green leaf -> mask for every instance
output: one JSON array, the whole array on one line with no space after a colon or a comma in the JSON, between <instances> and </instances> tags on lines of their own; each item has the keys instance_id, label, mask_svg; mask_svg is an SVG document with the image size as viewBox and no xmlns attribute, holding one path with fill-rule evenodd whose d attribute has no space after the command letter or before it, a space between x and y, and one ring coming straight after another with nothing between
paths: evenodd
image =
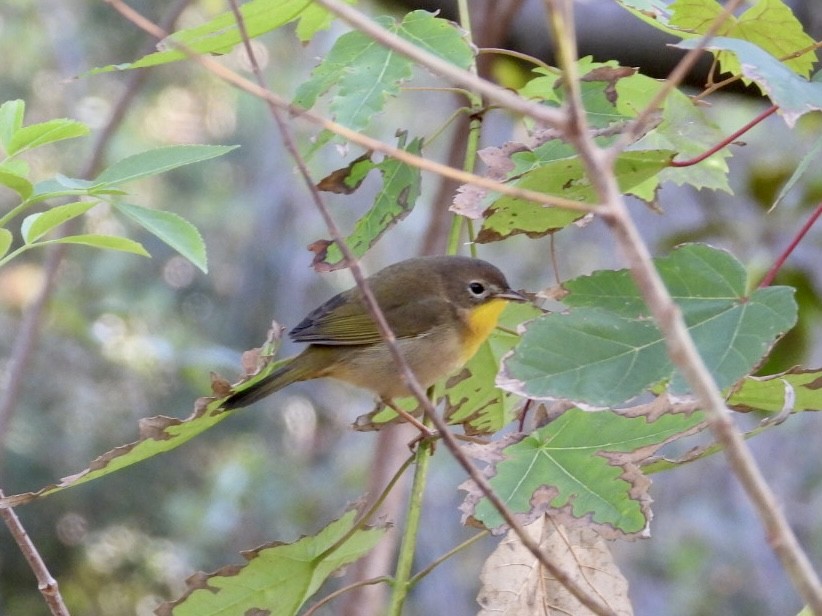
<instances>
[{"instance_id":1,"label":"green leaf","mask_svg":"<svg viewBox=\"0 0 822 616\"><path fill-rule=\"evenodd\" d=\"M355 529L356 511L349 511L341 518L331 523L314 536L303 537L294 543L286 544L275 542L242 553L248 562L239 566L228 566L210 575L200 574L188 578L186 595L172 603L163 604L157 611L158 616L201 616L205 614L273 614L284 616L296 614L326 579L339 569L357 560L372 550L389 529L388 525Z\"/></svg>"},{"instance_id":2,"label":"green leaf","mask_svg":"<svg viewBox=\"0 0 822 616\"><path fill-rule=\"evenodd\" d=\"M9 157L46 144L87 135L90 131L88 126L78 121L67 119L55 119L19 128L12 136L6 148Z\"/></svg>"},{"instance_id":3,"label":"green leaf","mask_svg":"<svg viewBox=\"0 0 822 616\"><path fill-rule=\"evenodd\" d=\"M499 384L509 391L537 399L565 398L594 405L612 406L629 400L660 381L671 379L670 388L676 393L685 393L688 389L668 357L662 335L648 315L633 281L624 270L616 272L603 271L565 284L572 292L563 301L572 306L581 306L563 314L556 313L539 318L530 324L514 352L505 361ZM729 387L752 371L777 339L796 323L797 309L791 287L760 288L745 297L745 270L729 253L693 243L679 248L668 257L656 260L660 275L682 311L687 328L708 368L721 388Z\"/></svg>"},{"instance_id":4,"label":"green leaf","mask_svg":"<svg viewBox=\"0 0 822 616\"><path fill-rule=\"evenodd\" d=\"M644 417L628 418L609 411L591 412L571 409L530 435L520 435L515 443L493 443L471 454L478 458L491 461L491 487L508 507L526 524L547 512L565 526L594 524L607 537L646 535L650 516L650 500L646 492L650 484L635 465L652 455L665 444L703 429L704 419L701 413L685 414L666 414L651 423ZM469 484L469 497L461 509L497 534L504 529L504 520L495 508Z\"/></svg>"},{"instance_id":5,"label":"green leaf","mask_svg":"<svg viewBox=\"0 0 822 616\"><path fill-rule=\"evenodd\" d=\"M628 149L632 151L645 150L670 150L678 152L677 159L686 160L702 154L724 138L724 134L687 95L677 89L668 95L662 111L662 122ZM729 148L724 148L703 161L687 167L668 167L659 172L659 183L671 181L679 185L687 184L699 189L721 190L732 193L728 179L729 169L727 160L732 155ZM631 88L631 100L635 102L644 97L635 87L646 93L655 93L662 83L645 76L639 75L619 84L620 100L628 99L627 89Z\"/></svg>"},{"instance_id":6,"label":"green leaf","mask_svg":"<svg viewBox=\"0 0 822 616\"><path fill-rule=\"evenodd\" d=\"M822 109L822 83L809 81L793 72L782 63L753 43L736 39L719 37L711 40L707 48L711 50L721 50L734 51L741 64L741 73L754 82L769 96L772 102L780 107L780 114L791 128L801 116L809 112ZM697 41L684 41L674 46L689 50L697 45Z\"/></svg>"},{"instance_id":7,"label":"green leaf","mask_svg":"<svg viewBox=\"0 0 822 616\"><path fill-rule=\"evenodd\" d=\"M163 173L179 167L221 156L235 149L240 146L190 145L177 145L157 148L127 157L113 164L100 173L93 183L96 187L104 186L108 187Z\"/></svg>"},{"instance_id":8,"label":"green leaf","mask_svg":"<svg viewBox=\"0 0 822 616\"><path fill-rule=\"evenodd\" d=\"M207 262L206 247L201 235L195 226L175 213L147 208L125 203L119 202L114 204L114 208L127 216L174 249L205 273L207 273Z\"/></svg>"},{"instance_id":9,"label":"green leaf","mask_svg":"<svg viewBox=\"0 0 822 616\"><path fill-rule=\"evenodd\" d=\"M21 228L21 232L26 244L30 244L46 234L56 227L70 220L82 215L97 204L96 202L76 202L74 203L53 207L45 212L33 214L24 218Z\"/></svg>"},{"instance_id":10,"label":"green leaf","mask_svg":"<svg viewBox=\"0 0 822 616\"><path fill-rule=\"evenodd\" d=\"M11 232L4 228L0 228L0 259L7 254L10 248L13 241L13 236Z\"/></svg>"},{"instance_id":11,"label":"green leaf","mask_svg":"<svg viewBox=\"0 0 822 616\"><path fill-rule=\"evenodd\" d=\"M413 64L409 59L379 44L362 33L355 31L341 36L312 74L312 78L298 88L294 102L299 107L310 109L319 97L333 87L337 87L337 95L332 99L331 108L337 122L358 131L365 129L373 117L382 110L388 98L398 95L400 84L411 77ZM473 52L462 32L449 22L424 11L414 11L407 14L401 23L390 17L379 17L375 21L391 32L438 56L465 69L473 62Z\"/></svg>"},{"instance_id":12,"label":"green leaf","mask_svg":"<svg viewBox=\"0 0 822 616\"><path fill-rule=\"evenodd\" d=\"M25 101L19 100L9 100L0 105L0 143L4 150L8 151L11 140L15 133L22 127L25 110Z\"/></svg>"},{"instance_id":13,"label":"green leaf","mask_svg":"<svg viewBox=\"0 0 822 616\"><path fill-rule=\"evenodd\" d=\"M104 185L97 185L93 182L82 179L68 177L58 173L52 178L38 182L34 186L34 190L27 200L27 204L32 204L60 197L68 197L114 195L125 194L121 189L108 188Z\"/></svg>"},{"instance_id":14,"label":"green leaf","mask_svg":"<svg viewBox=\"0 0 822 616\"><path fill-rule=\"evenodd\" d=\"M580 212L553 207L546 207L513 197L503 196L494 201L482 215L485 219L476 241L482 243L502 240L516 234L525 234L531 237L540 237L557 229L563 228L583 216ZM518 187L588 203L595 203L595 193L585 173L580 158L574 157L549 162L523 175L514 185ZM617 159L614 166L621 191L628 193L669 165L675 152L646 150L623 152Z\"/></svg>"},{"instance_id":15,"label":"green leaf","mask_svg":"<svg viewBox=\"0 0 822 616\"><path fill-rule=\"evenodd\" d=\"M132 63L105 66L91 70L88 74L95 74L119 70L124 70L154 66L187 59L189 55L175 46L180 45L191 53L220 55L228 53L237 45L242 42L242 37L237 25L234 14L227 10L204 24L176 32L159 44L160 51L147 55ZM312 4L310 0L252 0L239 6L249 38L254 38L284 25L300 17L304 10Z\"/></svg>"},{"instance_id":16,"label":"green leaf","mask_svg":"<svg viewBox=\"0 0 822 616\"><path fill-rule=\"evenodd\" d=\"M18 161L8 161L0 164L0 183L18 194L22 200L26 200L32 193L34 188L27 176L18 172L18 170L8 163Z\"/></svg>"},{"instance_id":17,"label":"green leaf","mask_svg":"<svg viewBox=\"0 0 822 616\"><path fill-rule=\"evenodd\" d=\"M329 28L335 17L335 15L317 3L312 2L301 12L295 32L299 40L303 43L309 42L318 32ZM352 4L356 0L347 0Z\"/></svg>"},{"instance_id":18,"label":"green leaf","mask_svg":"<svg viewBox=\"0 0 822 616\"><path fill-rule=\"evenodd\" d=\"M812 148L805 154L796 166L790 177L781 188L778 195L771 206L770 211L777 207L796 184L805 174L812 163L817 161L822 150L822 137L818 137ZM816 165L814 171L817 167Z\"/></svg>"},{"instance_id":19,"label":"green leaf","mask_svg":"<svg viewBox=\"0 0 822 616\"><path fill-rule=\"evenodd\" d=\"M617 4L631 13L637 18L654 27L666 33L676 36L682 36L681 31L677 28L670 27L669 23L671 12L669 9L667 0L616 0Z\"/></svg>"},{"instance_id":20,"label":"green leaf","mask_svg":"<svg viewBox=\"0 0 822 616\"><path fill-rule=\"evenodd\" d=\"M790 8L781 0L759 0L738 17L730 16L716 34L720 36L744 40L755 44L767 53L777 58L787 57L802 49L810 49L800 57L786 59L782 64L797 74L808 77L816 61L816 54L813 50L814 40L805 32L801 23L793 14ZM714 0L678 0L669 7L673 12L669 23L696 34L705 34L716 17L722 13L723 7ZM733 55L720 52L717 56L723 72L739 75L740 63Z\"/></svg>"},{"instance_id":21,"label":"green leaf","mask_svg":"<svg viewBox=\"0 0 822 616\"><path fill-rule=\"evenodd\" d=\"M737 411L746 412L768 412L772 413L789 412L818 411L822 410L822 369L809 369L795 368L783 373L757 377L747 377L733 391L728 400L729 407Z\"/></svg>"},{"instance_id":22,"label":"green leaf","mask_svg":"<svg viewBox=\"0 0 822 616\"><path fill-rule=\"evenodd\" d=\"M142 256L150 257L150 255L141 244L130 239L116 236L89 234L84 234L49 240L39 243L42 244L52 244L54 243L83 245L103 249L113 250L135 254Z\"/></svg>"},{"instance_id":23,"label":"green leaf","mask_svg":"<svg viewBox=\"0 0 822 616\"><path fill-rule=\"evenodd\" d=\"M518 397L498 388L495 381L503 356L509 352L519 340L516 330L523 323L541 315L542 311L528 303L510 303L500 317L499 324L460 373L449 379L444 393L446 404L444 414L449 425L463 425L467 434L494 434L514 420L514 410L521 401Z\"/></svg>"},{"instance_id":24,"label":"green leaf","mask_svg":"<svg viewBox=\"0 0 822 616\"><path fill-rule=\"evenodd\" d=\"M385 232L410 214L420 194L421 188L421 174L419 169L392 158L387 158L373 167L379 168L383 181L383 187L378 193L373 206L356 222L353 232L344 240L356 257L361 257L380 239ZM332 271L344 267L345 263L342 253L335 242L327 240L319 240L309 247L316 252L313 264L318 271ZM421 151L423 142L421 138L414 139L406 148L404 135L400 138L399 147L411 153L419 155Z\"/></svg>"}]
</instances>

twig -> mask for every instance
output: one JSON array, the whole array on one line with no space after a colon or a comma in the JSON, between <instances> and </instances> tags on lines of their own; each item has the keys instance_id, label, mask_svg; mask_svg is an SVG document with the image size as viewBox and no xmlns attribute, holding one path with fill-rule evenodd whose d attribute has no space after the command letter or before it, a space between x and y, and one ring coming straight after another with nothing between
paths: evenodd
<instances>
[{"instance_id":1,"label":"twig","mask_svg":"<svg viewBox=\"0 0 822 616\"><path fill-rule=\"evenodd\" d=\"M711 24L698 45L685 54L647 105L637 116L629 128L607 151L610 157L615 158L618 153L635 140L637 136L642 134L653 115L673 89L679 85L698 61L709 40L714 37L722 25L745 0L730 0Z\"/></svg>"},{"instance_id":2,"label":"twig","mask_svg":"<svg viewBox=\"0 0 822 616\"><path fill-rule=\"evenodd\" d=\"M0 397L0 445L7 434L19 397L24 379L41 332L42 316L56 286L57 276L66 251L66 245L55 245L48 250L45 259L43 284L36 298L26 311L13 345L6 374L6 386L1 388L4 393ZM38 587L46 603L54 616L68 616L69 612L60 593L58 583L50 573L36 546L31 540L13 509L5 508L0 511L0 516L38 580ZM80 176L90 179L98 170L109 142L124 118L128 107L147 77L147 72L138 71L131 76L106 125L101 131L92 148L91 154ZM191 0L179 0L170 9L163 22L169 29ZM146 53L154 47L146 45ZM71 232L69 227L62 232L66 234ZM4 493L0 489L0 498Z\"/></svg>"},{"instance_id":3,"label":"twig","mask_svg":"<svg viewBox=\"0 0 822 616\"><path fill-rule=\"evenodd\" d=\"M691 159L680 161L673 160L670 164L671 167L686 167L695 165L701 162L735 141L735 140L774 113L780 108L776 105L773 105L759 114L754 118L732 134L727 136L719 142L701 154Z\"/></svg>"},{"instance_id":4,"label":"twig","mask_svg":"<svg viewBox=\"0 0 822 616\"><path fill-rule=\"evenodd\" d=\"M409 586L412 587L427 576L438 566L453 556L482 539L490 535L490 531L486 530L482 530L453 548L444 554L438 557L417 573L409 580Z\"/></svg>"},{"instance_id":5,"label":"twig","mask_svg":"<svg viewBox=\"0 0 822 616\"><path fill-rule=\"evenodd\" d=\"M641 237L620 192L608 156L604 155L580 124L571 125L580 132L570 137L577 147L589 178L603 205L603 216L629 264L631 272L645 302L664 337L669 356L699 400L716 439L723 447L731 469L750 498L764 526L768 541L803 599L815 614L822 615L822 585L784 516L774 495L732 420L724 399L713 377L701 357L682 317L682 313L671 297L652 261L649 251ZM571 88L569 98L570 107L576 107L580 116L584 111L581 100ZM574 63L567 58L568 66L562 66L567 76L574 71ZM568 13L571 9L570 0L564 0L563 7Z\"/></svg>"},{"instance_id":6,"label":"twig","mask_svg":"<svg viewBox=\"0 0 822 616\"><path fill-rule=\"evenodd\" d=\"M38 587L53 616L69 616L69 612L59 591L58 583L50 573L46 565L16 514L15 510L10 509L0 509L0 517L6 525L24 557L35 575L38 582ZM5 495L0 489L0 499Z\"/></svg>"},{"instance_id":7,"label":"twig","mask_svg":"<svg viewBox=\"0 0 822 616\"><path fill-rule=\"evenodd\" d=\"M511 186L448 166L413 154L348 128L310 110L306 110L292 104L263 87L245 78L211 58L197 54L178 42L172 40L168 43L188 55L191 60L198 63L211 73L240 89L261 99L292 115L308 121L364 148L379 152L418 168L465 183L474 185L496 192L547 206L588 213L594 211L596 207L578 201ZM168 34L141 16L131 19L135 11L121 0L104 0L136 25L154 35L164 38Z\"/></svg>"},{"instance_id":8,"label":"twig","mask_svg":"<svg viewBox=\"0 0 822 616\"><path fill-rule=\"evenodd\" d=\"M820 203L787 247L778 258L759 283L758 287L763 288L771 285L779 271L799 243L804 237L822 214L822 203Z\"/></svg>"},{"instance_id":9,"label":"twig","mask_svg":"<svg viewBox=\"0 0 822 616\"><path fill-rule=\"evenodd\" d=\"M341 0L315 0L320 4L359 31L367 35L379 44L404 55L437 74L472 91L477 93L498 104L518 113L526 115L553 127L560 129L564 127L566 119L562 112L525 99L504 88L485 80L470 72L461 69L381 27L367 16Z\"/></svg>"},{"instance_id":10,"label":"twig","mask_svg":"<svg viewBox=\"0 0 822 616\"><path fill-rule=\"evenodd\" d=\"M353 590L367 586L378 584L388 583L392 580L386 576L382 576L365 580L360 580L354 583L350 584L331 593L310 607L302 616L312 616L321 608L340 596Z\"/></svg>"}]
</instances>

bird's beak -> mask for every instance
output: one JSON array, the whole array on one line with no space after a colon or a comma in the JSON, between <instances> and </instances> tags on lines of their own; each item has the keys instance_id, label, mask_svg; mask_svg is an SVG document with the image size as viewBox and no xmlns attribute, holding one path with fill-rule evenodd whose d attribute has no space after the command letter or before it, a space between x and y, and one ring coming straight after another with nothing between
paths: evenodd
<instances>
[{"instance_id":1,"label":"bird's beak","mask_svg":"<svg viewBox=\"0 0 822 616\"><path fill-rule=\"evenodd\" d=\"M505 299L510 301L519 302L527 302L528 300L525 296L511 289L507 289L505 290L494 294L495 298Z\"/></svg>"}]
</instances>

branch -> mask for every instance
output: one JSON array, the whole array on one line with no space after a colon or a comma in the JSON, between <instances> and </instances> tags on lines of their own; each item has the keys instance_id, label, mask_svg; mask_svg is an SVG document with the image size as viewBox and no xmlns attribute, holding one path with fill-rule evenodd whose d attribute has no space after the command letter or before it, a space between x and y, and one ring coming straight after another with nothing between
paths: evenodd
<instances>
[{"instance_id":1,"label":"branch","mask_svg":"<svg viewBox=\"0 0 822 616\"><path fill-rule=\"evenodd\" d=\"M68 245L58 245L49 249L45 258L43 285L35 300L26 311L13 345L5 380L5 387L0 387L3 393L0 397L0 451L16 408L24 379L41 333L42 316L56 286L57 277ZM60 593L58 583L50 573L43 559L13 509L4 507L0 512L0 516L38 580L38 587L53 616L68 616L69 612ZM114 106L111 116L92 147L92 152L79 177L91 179L98 171L109 142L124 118L131 102L145 81L148 72L138 71L131 76L122 95ZM180 0L170 8L163 23L170 28L191 0ZM154 47L149 42L145 48L148 54ZM71 233L70 228L62 230L65 235ZM0 498L5 495L0 489Z\"/></svg>"},{"instance_id":2,"label":"branch","mask_svg":"<svg viewBox=\"0 0 822 616\"><path fill-rule=\"evenodd\" d=\"M494 492L485 476L474 466L460 448L456 438L450 431L445 421L438 415L406 363L396 343L396 339L363 276L358 263L349 249L316 188L281 115L284 110L301 115L350 140L422 168L426 168L456 179L548 205L545 195L532 191L507 191L510 187L416 157L339 125L311 112L297 109L263 87L247 80L209 58L197 55L170 41L215 75L268 102L281 132L286 148L293 157L332 238L336 241L363 296L364 303L400 372L403 381L433 424L448 449L526 547L544 567L584 605L600 616L613 616L615 612L586 592L572 577L549 560L540 547L525 531L506 504ZM120 0L105 0L136 25L156 36L162 34L155 26L137 14ZM565 199L573 206L567 209L590 211L592 207ZM528 104L528 109L544 115L545 107ZM519 107L523 99L514 96L514 102ZM478 79L472 76L471 83Z\"/></svg>"},{"instance_id":3,"label":"branch","mask_svg":"<svg viewBox=\"0 0 822 616\"><path fill-rule=\"evenodd\" d=\"M565 128L566 118L562 111L529 101L508 90L481 78L469 71L464 70L424 50L380 26L363 13L341 0L316 0L316 2L359 31L367 35L381 45L406 56L420 65L449 80L484 96L495 103L520 114L526 115L557 129Z\"/></svg>"},{"instance_id":4,"label":"branch","mask_svg":"<svg viewBox=\"0 0 822 616\"><path fill-rule=\"evenodd\" d=\"M578 148L589 178L596 190L603 205L602 213L629 265L633 277L653 317L664 336L669 356L699 400L716 439L724 448L730 467L750 499L763 524L769 542L802 598L815 614L822 615L822 585L784 516L777 501L733 421L720 391L702 359L685 324L680 310L673 300L654 266L648 249L642 239L619 190L611 165L611 158L597 146L584 129L584 123L570 124L578 133L568 136ZM585 112L577 92L571 87L568 101L580 116ZM562 67L570 77L576 67L570 58L565 58L568 64ZM556 0L554 4L562 1L564 10L570 15L573 0Z\"/></svg>"},{"instance_id":5,"label":"branch","mask_svg":"<svg viewBox=\"0 0 822 616\"><path fill-rule=\"evenodd\" d=\"M698 61L706 45L717 33L724 22L733 15L734 11L742 4L744 0L730 0L724 7L711 24L698 45L686 53L645 108L636 117L631 126L610 149L610 156L615 156L644 132L654 113L661 107L664 100L684 79Z\"/></svg>"},{"instance_id":6,"label":"branch","mask_svg":"<svg viewBox=\"0 0 822 616\"><path fill-rule=\"evenodd\" d=\"M543 205L588 213L596 210L594 206L577 201L512 186L420 157L348 128L312 111L294 105L267 89L247 79L208 56L199 55L177 41L169 40L169 44L187 54L191 60L198 63L217 77L291 115L308 121L364 148L378 152L416 167L463 183L475 185L485 189ZM127 19L143 30L161 39L167 38L168 33L139 14L121 0L104 0ZM515 95L507 93L522 103L526 100ZM542 109L546 107L535 106Z\"/></svg>"}]
</instances>

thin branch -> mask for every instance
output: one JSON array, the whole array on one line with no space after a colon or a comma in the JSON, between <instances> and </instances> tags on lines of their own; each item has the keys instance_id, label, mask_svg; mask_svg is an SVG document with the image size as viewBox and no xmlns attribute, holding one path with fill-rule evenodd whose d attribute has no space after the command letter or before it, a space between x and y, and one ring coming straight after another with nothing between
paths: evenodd
<instances>
[{"instance_id":1,"label":"thin branch","mask_svg":"<svg viewBox=\"0 0 822 616\"><path fill-rule=\"evenodd\" d=\"M24 315L12 348L0 401L0 446L5 437L17 406L23 383L40 336L43 315L55 289L59 270L65 255L66 245L55 245L49 249L45 257L44 280L39 293ZM60 593L58 583L50 573L36 546L31 540L13 509L4 507L0 512L0 516L38 580L38 587L53 616L68 616L69 612ZM109 142L124 118L128 108L147 77L147 72L137 71L130 77L120 98L115 104L111 115L95 141L89 158L79 176L89 179L97 173ZM179 0L170 9L163 22L167 28L171 27L190 0ZM61 232L70 234L72 224ZM147 53L154 47L149 43L145 48ZM0 498L4 493L0 489Z\"/></svg>"},{"instance_id":2,"label":"thin branch","mask_svg":"<svg viewBox=\"0 0 822 616\"><path fill-rule=\"evenodd\" d=\"M178 42L172 40L168 42L216 76L236 87L273 105L289 114L308 121L364 148L376 151L418 168L468 184L542 205L587 213L595 211L595 207L578 201L512 186L454 168L410 153L348 128L312 111L294 105L267 89L243 77L210 57L199 55ZM164 38L169 34L139 14L121 0L104 0L126 18L140 28L159 38Z\"/></svg>"},{"instance_id":3,"label":"thin branch","mask_svg":"<svg viewBox=\"0 0 822 616\"><path fill-rule=\"evenodd\" d=\"M670 167L686 167L696 165L716 153L730 144L774 113L780 108L776 105L773 105L765 110L732 134L727 136L719 142L704 152L694 158L683 161L677 161L675 160L670 163Z\"/></svg>"},{"instance_id":4,"label":"thin branch","mask_svg":"<svg viewBox=\"0 0 822 616\"><path fill-rule=\"evenodd\" d=\"M769 542L802 598L815 614L822 616L822 585L781 510L779 504L732 420L720 390L698 351L683 319L681 311L670 295L653 263L647 246L640 235L621 194L611 164L611 157L601 151L585 130L568 137L577 146L587 174L603 205L602 213L627 261L634 279L646 304L664 337L669 356L700 402L716 439L723 446L729 465L753 504L763 524ZM577 107L579 115L585 112L580 98L571 97L570 104ZM563 7L570 12L571 0L564 0ZM561 68L573 70L571 65Z\"/></svg>"},{"instance_id":5,"label":"thin branch","mask_svg":"<svg viewBox=\"0 0 822 616\"><path fill-rule=\"evenodd\" d=\"M13 509L0 509L0 517L8 528L12 537L35 575L38 582L38 587L53 616L69 616L69 612L60 594L57 581L50 573L45 563ZM0 499L5 495L0 489Z\"/></svg>"},{"instance_id":6,"label":"thin branch","mask_svg":"<svg viewBox=\"0 0 822 616\"><path fill-rule=\"evenodd\" d=\"M335 591L313 605L302 616L312 616L321 608L340 596L353 590L367 586L378 584L390 583L392 578L385 576L365 580L361 580L346 586Z\"/></svg>"},{"instance_id":7,"label":"thin branch","mask_svg":"<svg viewBox=\"0 0 822 616\"><path fill-rule=\"evenodd\" d=\"M366 15L341 0L315 0L320 4L359 31L367 35L378 43L413 60L418 64L447 79L483 96L492 101L513 111L533 118L555 128L563 129L566 118L562 112L525 99L508 90L481 78L470 72L459 68L453 64L428 52L380 26Z\"/></svg>"},{"instance_id":8,"label":"thin branch","mask_svg":"<svg viewBox=\"0 0 822 616\"><path fill-rule=\"evenodd\" d=\"M696 64L709 41L716 35L722 25L745 0L730 0L713 21L698 45L685 54L647 105L637 116L631 124L630 128L607 150L609 157L613 158L628 145L644 132L653 115L661 106L666 97L684 80L688 73Z\"/></svg>"},{"instance_id":9,"label":"thin branch","mask_svg":"<svg viewBox=\"0 0 822 616\"><path fill-rule=\"evenodd\" d=\"M776 276L788 258L793 252L799 243L813 226L822 213L822 203L819 203L811 215L787 247L778 258L762 279L758 286L762 288L769 286L772 284Z\"/></svg>"},{"instance_id":10,"label":"thin branch","mask_svg":"<svg viewBox=\"0 0 822 616\"><path fill-rule=\"evenodd\" d=\"M486 530L482 530L453 548L430 563L413 576L409 581L409 586L412 587L423 579L437 567L444 562L481 539L490 535L490 531Z\"/></svg>"}]
</instances>

